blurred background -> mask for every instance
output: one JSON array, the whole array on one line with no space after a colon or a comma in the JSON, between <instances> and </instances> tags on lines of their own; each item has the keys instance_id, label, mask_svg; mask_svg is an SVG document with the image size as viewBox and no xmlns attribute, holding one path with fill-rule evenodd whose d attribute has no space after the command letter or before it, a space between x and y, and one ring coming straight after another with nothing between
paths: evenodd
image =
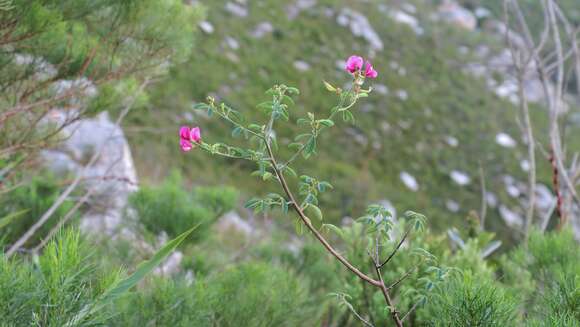
<instances>
[{"instance_id":1,"label":"blurred background","mask_svg":"<svg viewBox=\"0 0 580 327\"><path fill-rule=\"evenodd\" d=\"M336 105L323 80L343 88L352 81L344 70L345 60L354 53L369 59L380 75L367 82L373 92L357 104L355 124L341 122L319 138L317 155L311 160L298 159L299 172L332 182L334 189L318 198L326 222L347 227L372 203L382 204L399 220L408 209L425 214L429 232L416 241L440 257L443 264L473 271L474 279L488 277L507 294L531 294L538 283L531 278L512 288L505 286L529 268L519 246L536 237L538 255L570 259L569 275L578 277L576 239L580 239L579 181L580 113L578 108L580 56L577 46L580 6L576 0L547 1L457 0L290 0L36 1L0 0L0 223L0 243L6 252L0 279L10 271L34 271L38 256L62 268L61 277L88 265L92 272L71 284L71 294L85 294L88 301L100 292L88 286L95 276L124 267L129 272L161 246L199 222L204 223L143 282L136 293L94 321L108 325L199 326L358 326L361 322L327 293L340 291L353 297L351 303L378 326L390 323L381 306L380 293L368 290L328 257L309 235L295 233L295 217L276 211L255 214L243 206L250 198L280 191L277 185L250 174L257 169L253 163L211 156L198 149L184 154L179 147L178 126L200 126L204 141L240 144L227 124L192 107L211 96L239 111L251 121L267 121L256 105L269 99L265 93L273 84L285 84L301 90L290 110L291 122L311 112L320 117ZM52 294L40 284L30 272L23 272L17 294L36 291L65 307L80 308L83 304ZM45 300L7 301L16 295L0 290L14 325L30 321L30 311ZM301 129L294 124L282 124L275 130L282 158L293 154L288 146ZM64 251L56 242L52 262L44 250L53 237L87 248L69 253L74 262L62 263L57 256ZM329 235L356 263L368 264L355 236L345 241ZM67 316L39 310L40 325L61 325ZM409 317L411 324L424 325L434 313L428 306ZM387 276L392 279L413 265L402 256ZM396 292L404 312L415 304L401 295L414 284ZM543 232L562 229L564 236L545 240ZM81 237L62 233L65 226L80 231Z\"/></svg>"}]
</instances>

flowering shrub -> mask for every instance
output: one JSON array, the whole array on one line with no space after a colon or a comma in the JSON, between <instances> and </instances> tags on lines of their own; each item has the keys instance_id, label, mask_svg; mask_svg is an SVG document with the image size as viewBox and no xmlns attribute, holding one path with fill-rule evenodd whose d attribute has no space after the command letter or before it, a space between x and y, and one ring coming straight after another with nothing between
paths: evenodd
<instances>
[{"instance_id":1,"label":"flowering shrub","mask_svg":"<svg viewBox=\"0 0 580 327\"><path fill-rule=\"evenodd\" d=\"M425 216L409 211L405 216L408 220L407 228L397 242L392 238L393 220L390 212L380 205L369 205L365 215L358 220L357 228L364 229L363 240L373 266L375 277L355 266L334 247L323 233L332 231L342 237L358 237L350 232L351 228L344 229L324 222L318 199L319 194L332 190L332 184L307 175L299 175L293 165L299 157L310 159L317 151L319 134L336 125L335 119L340 116L344 122L355 123L354 106L361 98L368 97L373 88L363 89L366 79L374 79L379 75L370 62L359 56L351 56L346 63L345 70L353 76L352 85L346 91L324 81L325 88L337 96L338 104L333 107L327 117L320 118L311 113L296 120L297 125L304 127L305 131L294 137L295 142L288 145L294 153L284 160L277 157L278 144L275 129L276 123L290 123L290 108L294 103L292 97L300 94L298 89L284 85L276 85L265 93L270 96L270 100L260 103L258 108L263 110L268 119L262 123L247 122L239 112L222 103L217 103L215 99L208 97L207 102L196 105L196 109L205 110L210 117L213 113L233 125L232 136L246 139L250 145L246 148L220 143L211 144L202 141L199 127L182 127L179 132L180 138L180 146L183 151L189 151L196 146L211 154L225 157L252 161L257 165L257 169L253 174L266 182L273 181L279 184L284 194L272 193L260 198L253 198L247 202L246 207L258 212L275 209L279 209L286 215L291 209L297 214L296 229L300 233L305 229L311 233L329 253L352 273L366 283L380 290L392 319L398 327L402 325L409 312L404 316L397 310L390 291L411 274L405 273L390 285L384 281L382 270L399 250L412 231L420 231L424 230ZM426 291L432 289L436 281L440 280L447 274L447 270L431 265L422 279ZM420 258L421 263L434 263L434 256L422 249L417 249L414 253ZM365 322L348 301L348 296L338 294L337 298L351 310L355 316ZM411 311L426 300L425 293L418 292L414 295L416 303ZM298 196L292 189L286 178L296 178L298 182ZM390 248L388 256L384 255L387 248Z\"/></svg>"}]
</instances>

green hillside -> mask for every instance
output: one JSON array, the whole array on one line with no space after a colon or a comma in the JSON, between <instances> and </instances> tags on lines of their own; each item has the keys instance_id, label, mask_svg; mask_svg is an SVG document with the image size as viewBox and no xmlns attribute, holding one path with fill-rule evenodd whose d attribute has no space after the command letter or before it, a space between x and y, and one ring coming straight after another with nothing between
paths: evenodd
<instances>
[{"instance_id":1,"label":"green hillside","mask_svg":"<svg viewBox=\"0 0 580 327\"><path fill-rule=\"evenodd\" d=\"M242 162L209 160L203 153L181 155L177 141L177 125L190 123L201 126L204 140L212 143L229 139L229 127L191 111L191 105L212 95L235 108L251 119L263 119L255 105L265 100L264 91L277 82L298 87L302 92L290 114L295 117L309 111L319 116L329 111L333 104L321 81L327 80L339 85L348 82L349 76L342 70L341 61L353 53L371 57L380 75L374 82L375 90L356 110L360 112L356 124L347 128L346 133L335 130L322 137L318 159L314 164L308 163L305 173L336 181L336 190L321 203L331 220L339 221L343 216L358 216L369 202L387 199L399 210L412 209L426 213L435 228L452 225L462 226L468 211L481 208L479 165L483 167L487 188L509 207L516 202L507 195L503 176L508 175L525 182L525 172L518 166L526 153L516 121L517 107L488 91L483 81L462 73L461 67L472 59L475 46L483 44L500 49L498 41L478 31L465 31L444 23L430 23L428 16L435 8L423 5L416 14L425 33L417 35L409 26L395 22L388 14L397 7L378 3L320 1L290 20L284 3L271 1L249 1L247 7L249 14L245 17L239 17L226 10L227 1L207 2L207 20L213 27L211 33L200 33L198 48L187 63L175 68L172 74L154 94L154 105L144 114L133 117L134 122L151 127L148 131L130 135L141 174L145 179L159 180L167 170L159 170L160 164L178 167L191 182L204 184L219 183L243 186L244 199L264 192L262 182L247 175L255 168ZM384 50L373 51L365 39L353 35L350 30L337 24L337 16L346 6L365 15L384 43ZM532 112L539 140L544 141L546 115L540 107L533 107ZM512 149L502 147L495 142L497 133L506 133L518 142L518 146ZM416 193L404 186L400 178L402 171L416 177L420 189ZM495 208L488 209L488 220L495 230L505 229ZM452 181L449 173L455 170L470 176L469 184L461 186ZM538 156L540 181L549 184L547 162ZM280 145L290 144L291 130L277 130ZM266 21L273 28L260 37L252 36ZM448 210L455 205L459 205L458 213ZM458 50L461 45L467 52Z\"/></svg>"}]
</instances>

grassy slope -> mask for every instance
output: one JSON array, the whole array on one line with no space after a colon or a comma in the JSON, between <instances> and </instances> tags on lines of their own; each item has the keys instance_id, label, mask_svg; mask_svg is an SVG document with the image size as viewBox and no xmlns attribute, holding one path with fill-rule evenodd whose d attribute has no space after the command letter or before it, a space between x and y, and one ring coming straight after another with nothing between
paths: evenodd
<instances>
[{"instance_id":1,"label":"grassy slope","mask_svg":"<svg viewBox=\"0 0 580 327\"><path fill-rule=\"evenodd\" d=\"M332 181L337 189L320 204L330 219L335 220L345 215L358 216L369 202L390 199L400 211L412 209L427 214L435 229L451 225L464 225L466 212L480 207L480 189L477 174L480 161L487 175L487 187L506 202L510 202L500 177L506 173L525 181L525 175L519 167L519 159L526 157L516 122L517 109L488 92L483 82L461 73L459 67L467 58L456 51L460 43L469 47L489 40L475 32L463 32L444 25L425 25L426 35L417 38L412 30L389 19L372 4L350 1L349 6L365 14L384 42L386 48L372 59L380 74L376 83L388 85L389 95L374 93L358 107L356 130L370 140L366 146L357 143L341 126L322 138L320 152L316 162L304 163L303 173ZM324 6L337 10L347 5L332 1L319 1L318 5L293 21L287 20L283 1L249 1L250 15L245 18L234 17L222 9L226 1L205 1L208 8L208 19L216 28L214 34L201 36L190 62L175 69L172 78L155 91L155 109L133 118L133 123L155 127L157 134L130 134L141 176L153 180L160 178L172 167L179 167L192 182L206 184L230 184L239 187L247 197L265 192L262 182L247 175L255 168L244 163L208 157L205 153L179 154L177 143L177 126L187 121L175 117L190 111L190 101L201 101L212 92L250 118L264 119L254 105L264 100L264 90L277 82L299 87L302 93L292 113L295 118L309 111L322 116L335 102L325 90L320 82L324 79L340 85L350 78L336 66L336 61L355 53L366 55L369 51L367 43L336 24L335 17L329 18L324 15ZM211 142L230 141L229 128L216 119L208 120L201 116L194 116L196 123L202 127L204 140ZM493 139L500 130L511 135L521 144L514 151L497 146ZM254 26L263 21L272 22L276 32L261 39L254 39L249 35ZM454 169L469 172L472 182L463 188L450 181L449 172ZM415 176L420 184L420 192L409 191L398 178L403 169ZM532 108L539 140L544 141L546 117L539 108ZM549 184L549 171L544 159L538 155L540 179ZM295 128L284 127L278 131L280 145L287 143ZM444 207L447 199L453 199L461 204L460 213L451 213ZM222 42L225 36L235 37L240 44L239 50L231 50ZM295 59L310 62L311 70L299 73L293 66ZM488 218L496 230L503 229L496 210L490 210ZM443 141L446 135L458 138L459 146L453 149ZM407 70L403 77L388 67L394 61ZM404 102L395 96L395 90L405 89L410 97ZM391 126L387 131L380 127L387 124Z\"/></svg>"}]
</instances>

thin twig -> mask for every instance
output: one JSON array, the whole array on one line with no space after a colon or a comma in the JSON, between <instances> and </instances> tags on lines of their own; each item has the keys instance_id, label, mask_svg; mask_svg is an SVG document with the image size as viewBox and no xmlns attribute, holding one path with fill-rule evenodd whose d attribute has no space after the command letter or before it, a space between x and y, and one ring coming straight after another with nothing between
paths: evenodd
<instances>
[{"instance_id":1,"label":"thin twig","mask_svg":"<svg viewBox=\"0 0 580 327\"><path fill-rule=\"evenodd\" d=\"M481 201L480 222L480 227L483 232L485 229L485 222L487 210L487 202L486 195L487 191L486 190L485 177L482 165L480 161L479 166L480 183L481 187Z\"/></svg>"},{"instance_id":2,"label":"thin twig","mask_svg":"<svg viewBox=\"0 0 580 327\"><path fill-rule=\"evenodd\" d=\"M272 166L273 169L285 193L294 209L308 229L310 230L319 241L333 256L358 277L375 286L381 286L380 282L368 276L355 267L345 258L333 248L317 229L312 224L309 218L304 213L301 208L297 203L292 192L291 192L283 175L278 168L272 149L268 142L265 142Z\"/></svg>"},{"instance_id":3,"label":"thin twig","mask_svg":"<svg viewBox=\"0 0 580 327\"><path fill-rule=\"evenodd\" d=\"M380 263L379 268L381 268L387 264L394 256L398 251L408 236L411 230L411 228L408 228L398 244L397 245L386 260L381 264Z\"/></svg>"},{"instance_id":4,"label":"thin twig","mask_svg":"<svg viewBox=\"0 0 580 327\"><path fill-rule=\"evenodd\" d=\"M97 161L107 142L103 142L97 151L93 155L88 163L77 175L75 179L59 196L53 204L40 218L37 222L33 225L10 247L6 253L6 257L10 257L33 236L36 232L54 213L64 202L81 181L88 171ZM149 80L147 78L141 85L135 95L130 102L119 115L115 123L115 126L119 126L124 118L132 108L135 103L137 98L137 94L141 93L147 85ZM111 138L113 136L114 130L110 136Z\"/></svg>"}]
</instances>

